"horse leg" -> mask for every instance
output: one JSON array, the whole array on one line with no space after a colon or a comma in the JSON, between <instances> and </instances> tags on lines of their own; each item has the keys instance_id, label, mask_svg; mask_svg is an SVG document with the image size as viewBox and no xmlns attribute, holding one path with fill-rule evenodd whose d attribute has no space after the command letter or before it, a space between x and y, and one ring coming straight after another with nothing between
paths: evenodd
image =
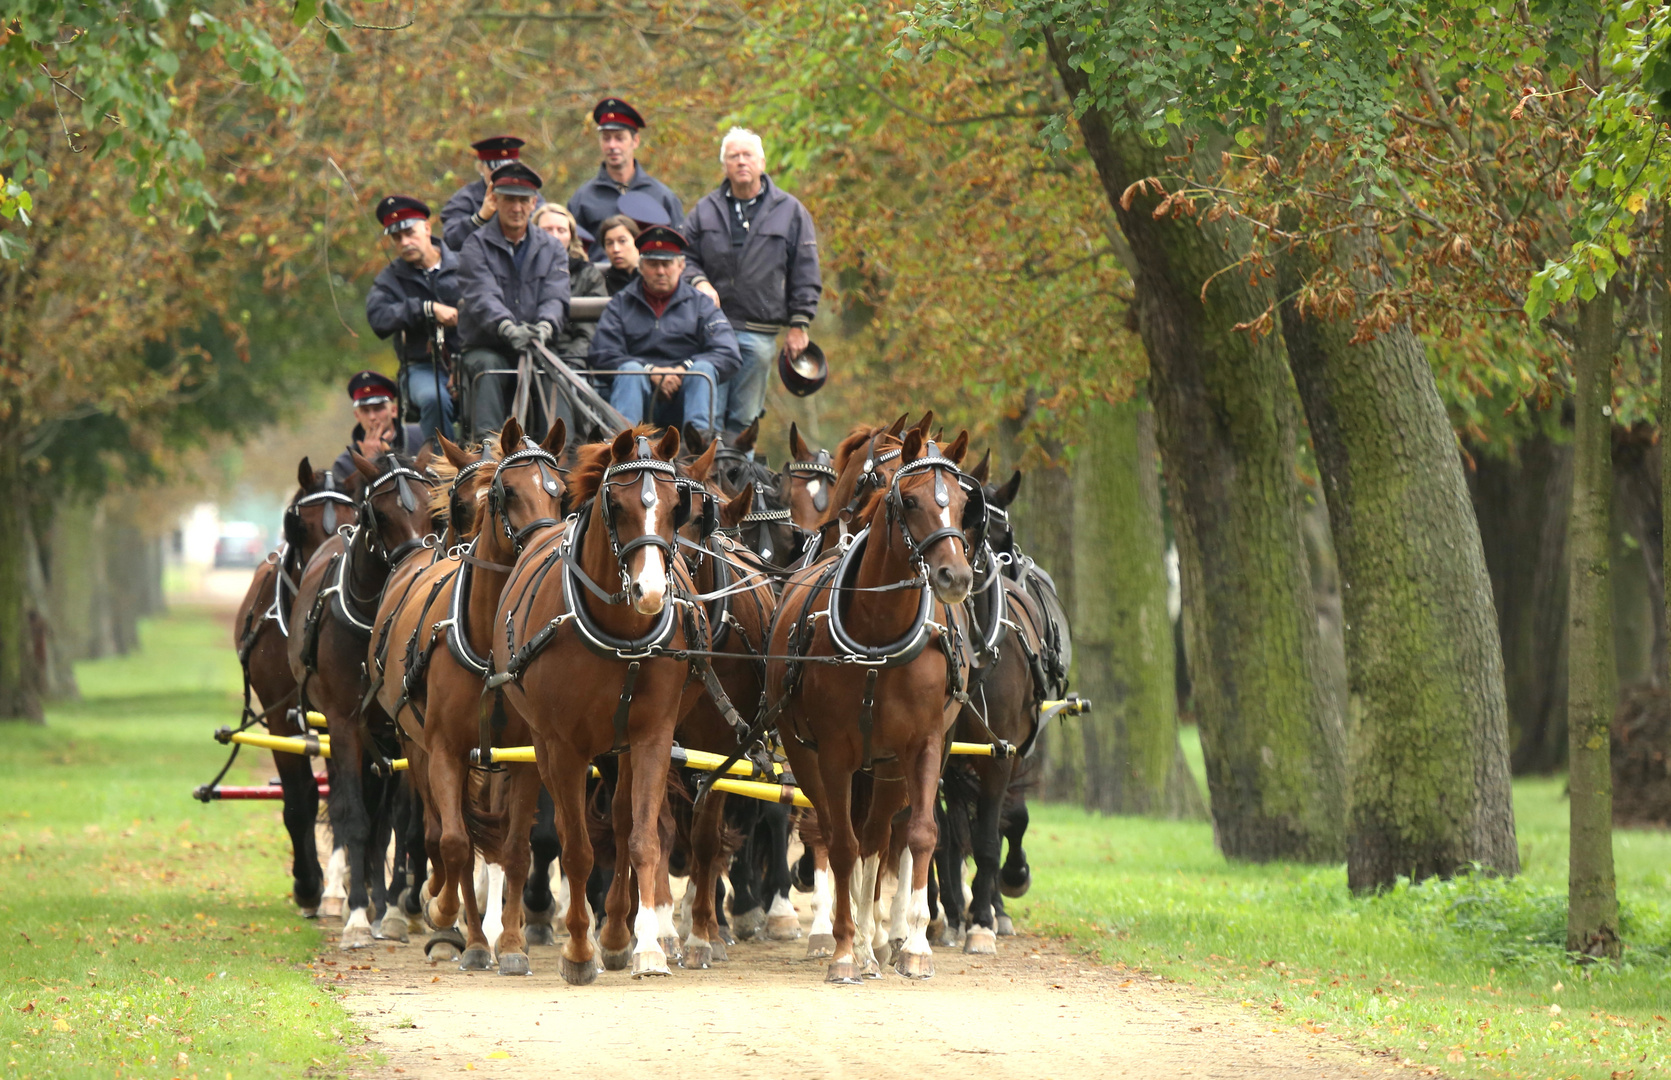
<instances>
[{"instance_id":1,"label":"horse leg","mask_svg":"<svg viewBox=\"0 0 1671 1080\"><path fill-rule=\"evenodd\" d=\"M895 967L899 974L915 978L930 978L933 974L933 958L926 934L929 917L927 894L927 878L939 832L933 813L940 772L939 747L937 743L919 746L907 778L913 785L910 819L906 827L906 842L912 865L909 883L910 893L907 921L909 931L902 950L896 958ZM899 887L904 890L908 883L902 879Z\"/></svg>"},{"instance_id":2,"label":"horse leg","mask_svg":"<svg viewBox=\"0 0 1671 1080\"><path fill-rule=\"evenodd\" d=\"M367 811L360 745L351 725L337 725L345 729L340 737L333 731L333 757L337 762L331 790L330 805L334 835L342 845L348 880L346 900L348 912L339 944L345 950L371 947L374 943L369 914L369 899L366 877L367 859L371 836L371 822Z\"/></svg>"},{"instance_id":3,"label":"horse leg","mask_svg":"<svg viewBox=\"0 0 1671 1080\"><path fill-rule=\"evenodd\" d=\"M559 853L552 801L548 792L540 784L536 811L529 836L532 870L522 894L526 920L525 939L528 945L550 945L555 943L554 923L558 915L558 905L551 888L550 868Z\"/></svg>"},{"instance_id":4,"label":"horse leg","mask_svg":"<svg viewBox=\"0 0 1671 1080\"><path fill-rule=\"evenodd\" d=\"M375 779L369 786L370 841L366 855L366 870L370 903L369 909L375 938L382 939L381 924L389 913L388 896L388 862L393 834L391 807L395 784L389 779Z\"/></svg>"},{"instance_id":5,"label":"horse leg","mask_svg":"<svg viewBox=\"0 0 1671 1080\"><path fill-rule=\"evenodd\" d=\"M320 914L327 917L343 916L347 893L347 883L348 871L347 856L335 811L328 811L332 832L332 849L324 870L324 886Z\"/></svg>"},{"instance_id":6,"label":"horse leg","mask_svg":"<svg viewBox=\"0 0 1671 1080\"><path fill-rule=\"evenodd\" d=\"M292 843L293 855L293 897L302 917L316 918L323 900L324 878L317 855L316 828L318 804L318 786L313 773L311 759L302 755L274 752L273 756L283 791L283 821ZM286 733L275 717L272 726L276 733Z\"/></svg>"},{"instance_id":7,"label":"horse leg","mask_svg":"<svg viewBox=\"0 0 1671 1080\"><path fill-rule=\"evenodd\" d=\"M717 870L714 879L714 902L715 918L718 929L718 938L712 939L716 944L725 945L736 943L737 939L730 927L726 907L726 876Z\"/></svg>"},{"instance_id":8,"label":"horse leg","mask_svg":"<svg viewBox=\"0 0 1671 1080\"><path fill-rule=\"evenodd\" d=\"M593 850L587 833L585 805L587 760L568 754L559 754L548 743L538 750L542 780L553 801L554 824L559 840L561 867L572 897L564 920L569 935L559 960L559 969L564 981L572 985L585 985L596 981L599 969L590 934L591 913L586 899L586 884L592 872Z\"/></svg>"},{"instance_id":9,"label":"horse leg","mask_svg":"<svg viewBox=\"0 0 1671 1080\"><path fill-rule=\"evenodd\" d=\"M669 975L668 958L660 943L661 920L657 913L658 878L662 869L660 825L667 781L664 769L649 768L635 769L632 763L635 755L648 762L666 761L670 750L672 733L669 728L664 739L635 747L635 754L625 759L620 785L628 800L627 841L623 854L633 871L629 878L622 865L621 879L637 885L637 913L634 920L634 942L631 960L633 978Z\"/></svg>"},{"instance_id":10,"label":"horse leg","mask_svg":"<svg viewBox=\"0 0 1671 1080\"><path fill-rule=\"evenodd\" d=\"M692 871L686 890L689 901L690 929L685 945L685 955L681 967L707 969L712 962L726 959L724 943L719 937L714 886L721 868L724 819L727 797L724 792L710 791L691 823Z\"/></svg>"},{"instance_id":11,"label":"horse leg","mask_svg":"<svg viewBox=\"0 0 1671 1080\"><path fill-rule=\"evenodd\" d=\"M790 815L788 806L768 805L762 819L768 835L761 849L765 865L764 890L770 898L766 926L767 938L776 941L792 941L801 938L799 917L790 899L791 877L788 862Z\"/></svg>"},{"instance_id":12,"label":"horse leg","mask_svg":"<svg viewBox=\"0 0 1671 1080\"><path fill-rule=\"evenodd\" d=\"M1000 832L1004 796L1009 784L1011 770L1009 760L995 760L980 769L981 788L976 803L976 813L972 831L972 844L976 870L972 887L968 932L963 950L969 954L996 954L996 930L993 900L997 892L1002 842Z\"/></svg>"},{"instance_id":13,"label":"horse leg","mask_svg":"<svg viewBox=\"0 0 1671 1080\"><path fill-rule=\"evenodd\" d=\"M429 819L429 808L414 782L411 788L410 805L406 827L407 833L406 846L409 864L407 887L398 898L399 910L409 934L423 930L421 895L427 883L429 863L427 824Z\"/></svg>"},{"instance_id":14,"label":"horse leg","mask_svg":"<svg viewBox=\"0 0 1671 1080\"><path fill-rule=\"evenodd\" d=\"M750 941L764 938L766 915L759 893L759 882L755 867L754 853L760 814L755 809L748 817L748 824L742 831L743 843L732 858L729 877L732 889L731 928L737 941Z\"/></svg>"},{"instance_id":15,"label":"horse leg","mask_svg":"<svg viewBox=\"0 0 1671 1080\"><path fill-rule=\"evenodd\" d=\"M486 970L491 962L478 908L474 876L474 853L464 820L464 801L468 796L466 767L454 754L437 753L430 758L429 787L440 818L439 852L446 887L441 890L429 907L429 919L438 929L430 944L451 943L460 950L460 968L466 970ZM464 912L464 935L456 930L461 904Z\"/></svg>"},{"instance_id":16,"label":"horse leg","mask_svg":"<svg viewBox=\"0 0 1671 1080\"><path fill-rule=\"evenodd\" d=\"M948 792L943 803L937 806L937 820L941 826L937 848L937 878L939 905L944 919L936 935L932 923L929 935L932 943L948 947L957 945L967 906L963 877L965 857L959 840L964 830L951 827L954 820L961 822L968 819L967 805L960 783L955 792Z\"/></svg>"},{"instance_id":17,"label":"horse leg","mask_svg":"<svg viewBox=\"0 0 1671 1080\"><path fill-rule=\"evenodd\" d=\"M660 851L655 882L655 901L654 908L658 925L657 943L670 962L683 962L683 946L674 922L674 909L670 876L671 859L677 839L677 827L670 808L665 801L665 791L663 806L658 823L658 842Z\"/></svg>"},{"instance_id":18,"label":"horse leg","mask_svg":"<svg viewBox=\"0 0 1671 1080\"><path fill-rule=\"evenodd\" d=\"M826 977L827 982L850 984L859 982L860 959L856 937L855 903L865 875L856 871L860 846L851 821L851 774L819 758L823 791L815 797L821 833L827 843L830 868L833 875L832 958ZM868 954L869 946L867 939L863 946Z\"/></svg>"},{"instance_id":19,"label":"horse leg","mask_svg":"<svg viewBox=\"0 0 1671 1080\"><path fill-rule=\"evenodd\" d=\"M821 958L833 956L835 944L833 933L832 914L834 895L829 849L823 842L807 846L813 857L813 914L808 933L807 959Z\"/></svg>"},{"instance_id":20,"label":"horse leg","mask_svg":"<svg viewBox=\"0 0 1671 1080\"><path fill-rule=\"evenodd\" d=\"M1029 823L1029 816L1024 796L1016 795L1004 816L1002 833L1009 846L1000 873L1000 887L1004 896L1018 898L1025 895L1030 887L1030 868L1023 847L1023 839Z\"/></svg>"},{"instance_id":21,"label":"horse leg","mask_svg":"<svg viewBox=\"0 0 1671 1080\"><path fill-rule=\"evenodd\" d=\"M604 900L604 916L598 938L604 970L624 970L632 962L633 941L631 921L634 909L633 878L629 847L633 833L633 808L631 786L631 755L623 755L619 760L616 782L610 807L615 847L614 868ZM653 903L649 911L653 918Z\"/></svg>"}]
</instances>

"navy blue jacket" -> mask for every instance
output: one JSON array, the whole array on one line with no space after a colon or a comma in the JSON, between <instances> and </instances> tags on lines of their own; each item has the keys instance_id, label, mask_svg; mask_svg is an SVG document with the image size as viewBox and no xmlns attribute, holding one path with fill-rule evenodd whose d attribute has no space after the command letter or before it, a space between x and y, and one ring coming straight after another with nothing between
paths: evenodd
<instances>
[{"instance_id":1,"label":"navy blue jacket","mask_svg":"<svg viewBox=\"0 0 1671 1080\"><path fill-rule=\"evenodd\" d=\"M744 246L733 247L730 220L731 211L726 199L728 180L702 198L693 211L684 230L691 247L686 251L687 265L696 267L713 285L721 297L721 306L735 329L773 332L787 325L808 325L815 316L822 288L815 228L810 214L798 200L764 179L763 200L754 213Z\"/></svg>"},{"instance_id":2,"label":"navy blue jacket","mask_svg":"<svg viewBox=\"0 0 1671 1080\"><path fill-rule=\"evenodd\" d=\"M383 340L392 338L396 354L402 364L430 360L434 334L431 307L436 301L457 308L460 299L459 256L442 244L437 244L442 260L431 274L397 259L379 272L366 299L366 317L373 331ZM444 329L448 354L456 355L459 345L458 328L449 327Z\"/></svg>"},{"instance_id":3,"label":"navy blue jacket","mask_svg":"<svg viewBox=\"0 0 1671 1080\"><path fill-rule=\"evenodd\" d=\"M476 212L484 200L487 189L486 181L479 178L462 187L449 198L441 211L442 235L445 246L455 251L461 251L465 240L482 226L475 219ZM535 210L546 203L542 196L536 196Z\"/></svg>"},{"instance_id":4,"label":"navy blue jacket","mask_svg":"<svg viewBox=\"0 0 1671 1080\"><path fill-rule=\"evenodd\" d=\"M605 167L601 166L596 176L579 187L569 201L568 208L580 226L595 238L589 248L589 256L593 262L607 261L603 251L599 225L606 219L617 214L619 197L626 191L642 191L654 197L665 209L673 227L682 229L685 219L682 203L667 187L648 173L641 163L635 162L634 176L624 190L610 178Z\"/></svg>"},{"instance_id":5,"label":"navy blue jacket","mask_svg":"<svg viewBox=\"0 0 1671 1080\"><path fill-rule=\"evenodd\" d=\"M568 252L549 234L538 228L528 228L522 244L529 245L518 268L512 248L496 221L469 235L460 254L461 291L459 333L464 349L487 348L506 350L497 328L502 320L531 324L546 320L557 334L566 324L570 294Z\"/></svg>"},{"instance_id":6,"label":"navy blue jacket","mask_svg":"<svg viewBox=\"0 0 1671 1080\"><path fill-rule=\"evenodd\" d=\"M611 371L632 360L650 366L687 366L700 359L713 364L717 382L725 383L741 368L741 357L732 327L716 304L685 281L680 282L662 315L658 318L644 296L642 279L636 279L611 297L600 318L591 346L588 366Z\"/></svg>"}]
</instances>

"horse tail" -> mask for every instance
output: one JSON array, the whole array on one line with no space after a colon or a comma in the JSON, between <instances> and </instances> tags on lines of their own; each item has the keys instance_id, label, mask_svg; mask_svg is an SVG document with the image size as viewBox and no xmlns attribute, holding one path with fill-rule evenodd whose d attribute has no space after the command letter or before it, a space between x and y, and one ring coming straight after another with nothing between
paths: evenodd
<instances>
[{"instance_id":1,"label":"horse tail","mask_svg":"<svg viewBox=\"0 0 1671 1080\"><path fill-rule=\"evenodd\" d=\"M508 844L508 813L502 810L495 811L489 808L495 803L504 800L495 798L498 788L503 787L502 773L488 773L472 770L469 774L463 808L466 833L475 849L490 858L500 856Z\"/></svg>"}]
</instances>

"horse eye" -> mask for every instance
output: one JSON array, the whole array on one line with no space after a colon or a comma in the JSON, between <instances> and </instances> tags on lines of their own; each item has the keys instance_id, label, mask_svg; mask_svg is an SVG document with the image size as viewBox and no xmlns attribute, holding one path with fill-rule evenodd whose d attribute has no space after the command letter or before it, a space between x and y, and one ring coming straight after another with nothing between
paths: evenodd
<instances>
[{"instance_id":1,"label":"horse eye","mask_svg":"<svg viewBox=\"0 0 1671 1080\"><path fill-rule=\"evenodd\" d=\"M918 507L918 501L916 497L907 495L903 499L903 504L906 509L913 510Z\"/></svg>"}]
</instances>

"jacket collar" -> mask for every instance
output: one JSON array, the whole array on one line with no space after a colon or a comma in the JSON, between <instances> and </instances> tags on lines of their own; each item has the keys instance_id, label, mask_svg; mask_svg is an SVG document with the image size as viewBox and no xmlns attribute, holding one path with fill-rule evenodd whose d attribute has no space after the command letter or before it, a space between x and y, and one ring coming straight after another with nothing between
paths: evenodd
<instances>
[{"instance_id":1,"label":"jacket collar","mask_svg":"<svg viewBox=\"0 0 1671 1080\"><path fill-rule=\"evenodd\" d=\"M656 183L653 177L648 173L643 164L635 159L633 177L627 186L626 190L640 190L653 188ZM620 192L620 186L609 176L606 166L601 164L593 183L614 191Z\"/></svg>"},{"instance_id":2,"label":"jacket collar","mask_svg":"<svg viewBox=\"0 0 1671 1080\"><path fill-rule=\"evenodd\" d=\"M441 260L438 266L441 272L455 270L458 263L458 255L445 244L432 236L432 243L440 250ZM396 275L419 281L426 280L430 273L414 267L397 258L391 264Z\"/></svg>"},{"instance_id":3,"label":"jacket collar","mask_svg":"<svg viewBox=\"0 0 1671 1080\"><path fill-rule=\"evenodd\" d=\"M477 231L484 237L484 242L501 250L508 255L514 255L511 242L505 237L496 220L482 227ZM539 233L550 239L549 235L540 230L535 228L530 224L524 235L523 243L537 243L537 239L534 234Z\"/></svg>"},{"instance_id":4,"label":"jacket collar","mask_svg":"<svg viewBox=\"0 0 1671 1080\"><path fill-rule=\"evenodd\" d=\"M636 277L616 295L630 297L633 302L641 306L647 311L653 311L643 288L644 283L642 277ZM669 300L665 310L669 310L688 299L696 295L694 288L681 278Z\"/></svg>"},{"instance_id":5,"label":"jacket collar","mask_svg":"<svg viewBox=\"0 0 1671 1080\"><path fill-rule=\"evenodd\" d=\"M780 200L784 195L770 180L769 174L762 174L761 209L765 208ZM731 197L730 180L725 178L720 184L716 190L722 201Z\"/></svg>"}]
</instances>

